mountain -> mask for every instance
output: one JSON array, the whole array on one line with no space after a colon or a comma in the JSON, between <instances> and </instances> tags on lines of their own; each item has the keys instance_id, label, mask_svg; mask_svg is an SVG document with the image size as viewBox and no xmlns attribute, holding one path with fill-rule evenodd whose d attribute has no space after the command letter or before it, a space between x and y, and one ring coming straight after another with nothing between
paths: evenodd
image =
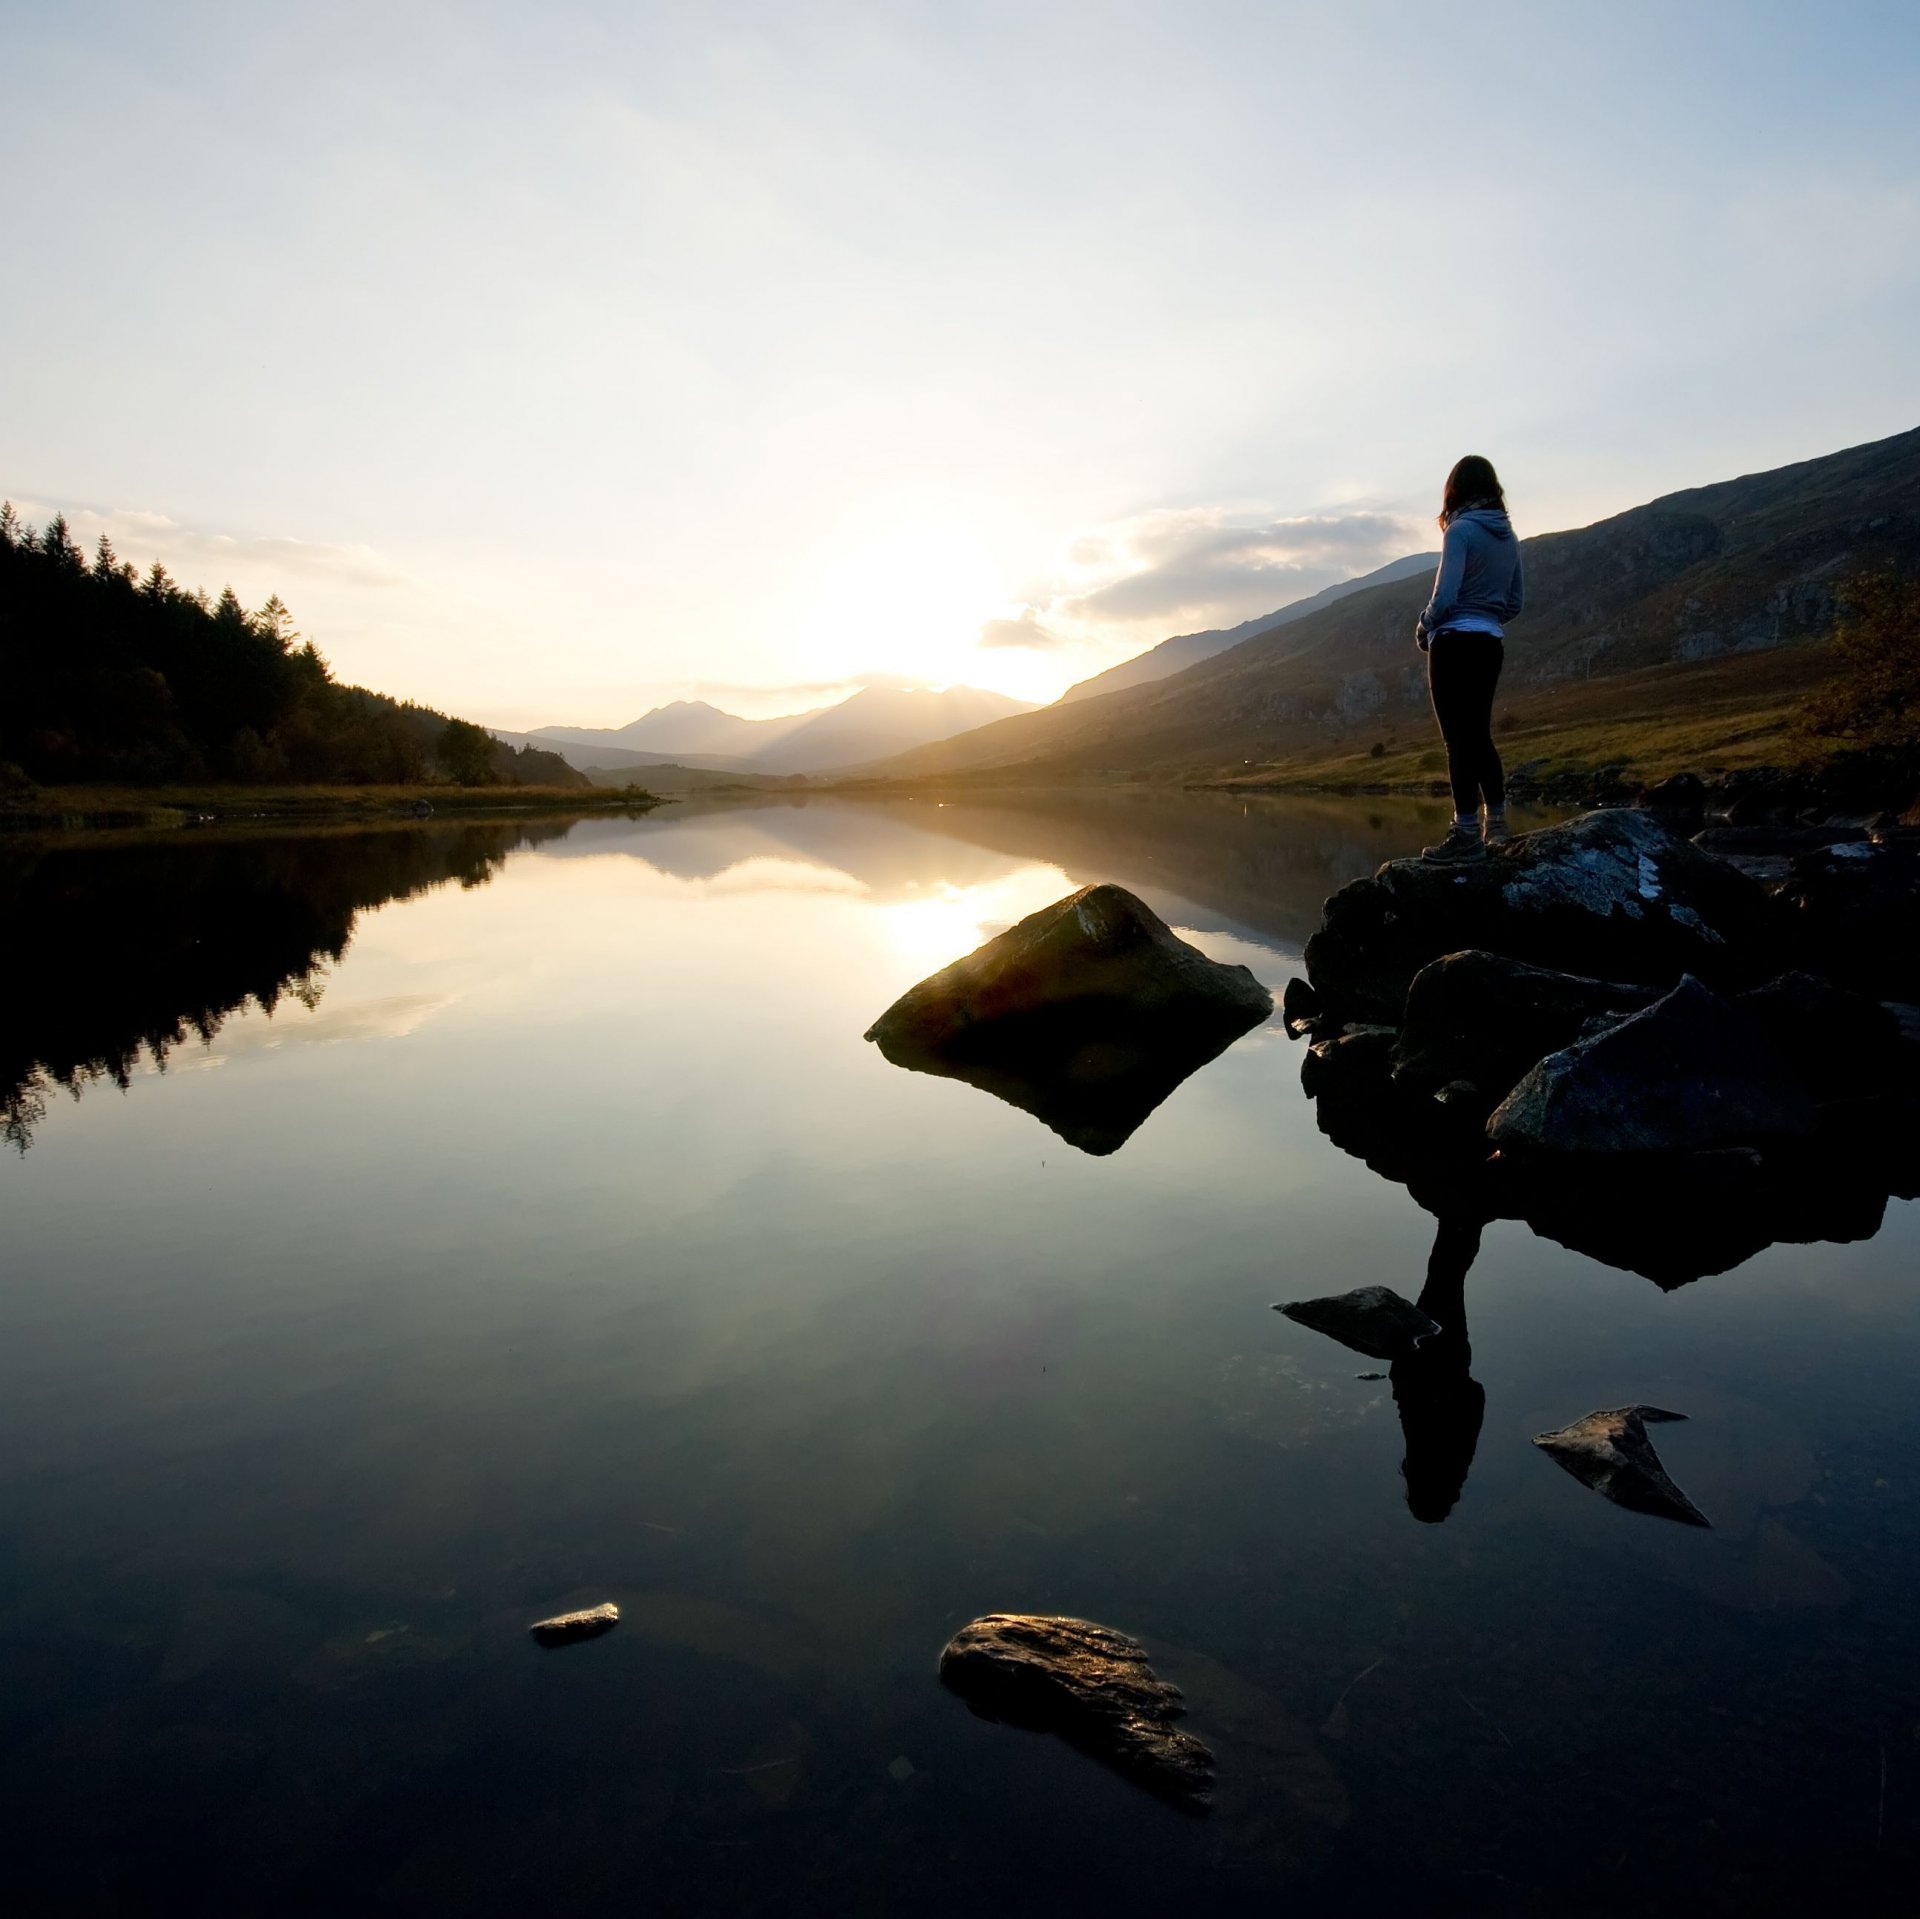
<instances>
[{"instance_id":1,"label":"mountain","mask_svg":"<svg viewBox=\"0 0 1920 1919\"><path fill-rule=\"evenodd\" d=\"M985 689L957 686L940 691L875 687L862 690L839 705L801 718L801 723L743 759L744 769L770 773L812 772L858 764L1035 710L1031 704Z\"/></svg>"},{"instance_id":2,"label":"mountain","mask_svg":"<svg viewBox=\"0 0 1920 1919\"><path fill-rule=\"evenodd\" d=\"M688 755L735 760L764 749L791 731L830 709L822 709L760 721L748 720L701 701L680 701L664 705L617 729L552 726L535 729L534 739L613 748L631 752L659 754L684 762Z\"/></svg>"},{"instance_id":3,"label":"mountain","mask_svg":"<svg viewBox=\"0 0 1920 1919\"><path fill-rule=\"evenodd\" d=\"M956 686L941 690L867 687L834 706L766 720L750 721L698 701L672 702L617 730L546 726L529 735L495 733L510 744L524 740L559 753L574 767L610 769L670 763L708 771L776 775L817 772L887 757L1033 709L1030 704L987 690Z\"/></svg>"},{"instance_id":4,"label":"mountain","mask_svg":"<svg viewBox=\"0 0 1920 1919\"><path fill-rule=\"evenodd\" d=\"M1576 704L1583 685L1641 673L1680 672L1697 662L1724 661L1721 682L1738 681L1746 655L1761 678L1760 655L1828 634L1840 583L1862 571L1920 572L1920 428L1870 445L1662 497L1591 526L1525 540L1528 608L1510 633L1502 699L1553 692L1561 705ZM1042 709L862 770L893 779L972 771L1004 782L1091 778L1240 775L1248 765L1275 767L1344 739L1358 752L1398 724L1425 723L1424 663L1412 644L1413 622L1428 593L1426 580L1410 578L1369 587L1249 638L1168 678Z\"/></svg>"},{"instance_id":5,"label":"mountain","mask_svg":"<svg viewBox=\"0 0 1920 1919\"><path fill-rule=\"evenodd\" d=\"M1162 679L1229 649L1247 639L1293 621L1369 587L1415 576L1431 577L1438 564L1438 552L1403 557L1356 579L1336 584L1271 613L1257 616L1229 629L1212 630L1172 637L1127 661L1068 688L1058 703L1065 704Z\"/></svg>"},{"instance_id":6,"label":"mountain","mask_svg":"<svg viewBox=\"0 0 1920 1919\"><path fill-rule=\"evenodd\" d=\"M730 757L636 751L597 742L613 737L613 729L579 729L586 739L576 739L570 730L545 729L535 734L526 734L491 728L494 739L512 748L541 750L576 770L620 774L666 766L691 767L718 773L735 771L739 763Z\"/></svg>"}]
</instances>

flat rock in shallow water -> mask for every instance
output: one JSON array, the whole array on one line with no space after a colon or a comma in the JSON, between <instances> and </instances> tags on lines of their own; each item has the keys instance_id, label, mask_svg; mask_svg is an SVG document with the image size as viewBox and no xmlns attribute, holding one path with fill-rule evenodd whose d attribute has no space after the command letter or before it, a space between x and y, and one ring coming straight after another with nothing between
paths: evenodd
<instances>
[{"instance_id":1,"label":"flat rock in shallow water","mask_svg":"<svg viewBox=\"0 0 1920 1919\"><path fill-rule=\"evenodd\" d=\"M598 1606L548 1618L531 1626L530 1634L542 1647L555 1648L600 1636L612 1630L620 1619L618 1604L607 1602Z\"/></svg>"},{"instance_id":2,"label":"flat rock in shallow water","mask_svg":"<svg viewBox=\"0 0 1920 1919\"><path fill-rule=\"evenodd\" d=\"M1711 1524L1669 1477L1645 1432L1645 1423L1682 1421L1687 1416L1643 1404L1593 1412L1566 1427L1534 1436L1533 1443L1549 1453L1562 1468L1607 1499L1623 1508L1705 1528Z\"/></svg>"},{"instance_id":3,"label":"flat rock in shallow water","mask_svg":"<svg viewBox=\"0 0 1920 1919\"><path fill-rule=\"evenodd\" d=\"M1354 1350L1376 1359L1393 1360L1409 1354L1424 1340L1442 1331L1430 1316L1390 1289L1380 1286L1367 1286L1342 1295L1278 1304L1274 1308L1289 1318Z\"/></svg>"},{"instance_id":4,"label":"flat rock in shallow water","mask_svg":"<svg viewBox=\"0 0 1920 1919\"><path fill-rule=\"evenodd\" d=\"M1032 1730L1052 1732L1182 1809L1202 1814L1211 1809L1214 1759L1206 1745L1170 1724L1186 1710L1181 1690L1153 1673L1143 1646L1123 1633L1072 1617L990 1614L974 1620L955 1634L940 1654L939 1677L980 1716Z\"/></svg>"}]
</instances>

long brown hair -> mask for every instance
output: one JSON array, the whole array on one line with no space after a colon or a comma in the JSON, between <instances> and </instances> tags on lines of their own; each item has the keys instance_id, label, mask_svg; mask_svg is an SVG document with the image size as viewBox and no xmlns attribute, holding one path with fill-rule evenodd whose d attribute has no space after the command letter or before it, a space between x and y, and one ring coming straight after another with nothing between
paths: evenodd
<instances>
[{"instance_id":1,"label":"long brown hair","mask_svg":"<svg viewBox=\"0 0 1920 1919\"><path fill-rule=\"evenodd\" d=\"M1492 463L1483 456L1475 454L1463 457L1453 467L1446 480L1438 523L1444 529L1459 512L1471 505L1491 505L1505 511L1504 492Z\"/></svg>"}]
</instances>

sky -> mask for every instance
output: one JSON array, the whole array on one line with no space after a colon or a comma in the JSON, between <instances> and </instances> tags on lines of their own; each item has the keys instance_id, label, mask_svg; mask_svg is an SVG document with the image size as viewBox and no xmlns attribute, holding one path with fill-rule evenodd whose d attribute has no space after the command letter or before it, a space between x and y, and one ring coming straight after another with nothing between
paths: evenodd
<instances>
[{"instance_id":1,"label":"sky","mask_svg":"<svg viewBox=\"0 0 1920 1919\"><path fill-rule=\"evenodd\" d=\"M277 590L341 677L502 726L622 723L662 700L701 696L753 717L820 704L863 684L980 684L1037 701L1172 634L1235 622L1429 547L1443 474L1467 450L1497 461L1523 534L1583 524L1665 492L1882 438L1920 421L1920 5L1294 2L1290 0L933 0L743 4L21 4L0 6L0 495L253 606Z\"/></svg>"}]
</instances>

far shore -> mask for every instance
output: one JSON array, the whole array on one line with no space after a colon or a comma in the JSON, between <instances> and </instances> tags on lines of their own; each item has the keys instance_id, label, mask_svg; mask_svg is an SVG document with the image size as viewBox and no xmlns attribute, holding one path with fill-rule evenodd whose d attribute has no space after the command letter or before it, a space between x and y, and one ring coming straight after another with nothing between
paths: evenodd
<instances>
[{"instance_id":1,"label":"far shore","mask_svg":"<svg viewBox=\"0 0 1920 1919\"><path fill-rule=\"evenodd\" d=\"M0 797L0 833L127 829L176 829L216 825L227 827L289 823L387 823L453 815L463 819L643 813L668 801L639 787L496 785L465 787L437 784L345 786L237 786L208 783L188 786L140 787L80 785L33 788Z\"/></svg>"}]
</instances>

